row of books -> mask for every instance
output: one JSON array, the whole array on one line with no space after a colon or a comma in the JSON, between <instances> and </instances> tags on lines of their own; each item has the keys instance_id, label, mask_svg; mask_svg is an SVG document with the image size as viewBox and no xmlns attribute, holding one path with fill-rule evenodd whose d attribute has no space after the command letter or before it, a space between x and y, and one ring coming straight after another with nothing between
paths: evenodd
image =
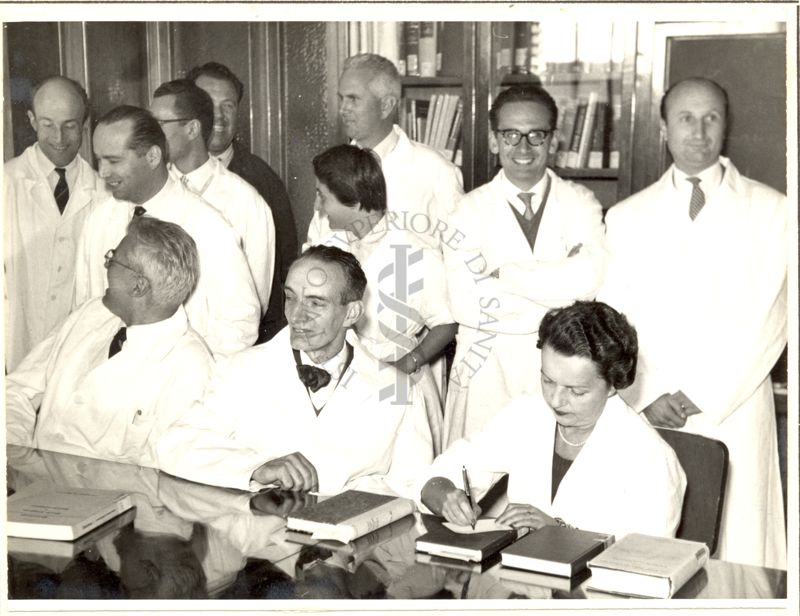
<instances>
[{"instance_id":1,"label":"row of books","mask_svg":"<svg viewBox=\"0 0 800 616\"><path fill-rule=\"evenodd\" d=\"M611 101L600 101L597 92L591 92L588 97L574 98L558 98L559 118L557 127L559 136L551 151L551 164L556 167L565 168L613 169L619 167L619 147L617 135L621 116L621 97L613 94Z\"/></svg>"},{"instance_id":2,"label":"row of books","mask_svg":"<svg viewBox=\"0 0 800 616\"><path fill-rule=\"evenodd\" d=\"M460 58L449 58L454 52L460 52L460 45L447 45L448 40L453 43L457 37L452 36L456 31L447 29L445 22L348 22L348 47L349 55L364 53L374 53L384 56L393 62L402 76L434 77L438 75L458 73L458 70L447 66L448 62L460 65Z\"/></svg>"},{"instance_id":3,"label":"row of books","mask_svg":"<svg viewBox=\"0 0 800 616\"><path fill-rule=\"evenodd\" d=\"M562 20L539 22L497 22L492 25L492 32L495 56L495 68L499 76L510 74L531 74L539 76L547 76L564 72L607 73L618 69L623 60L625 47L624 26L618 22L594 20L590 22Z\"/></svg>"},{"instance_id":4,"label":"row of books","mask_svg":"<svg viewBox=\"0 0 800 616\"><path fill-rule=\"evenodd\" d=\"M460 139L462 130L464 111L463 99L459 95L444 93L440 94L434 93L429 100L410 97L404 98L400 113L399 124L412 140L426 144L437 150L446 158L460 165L461 159Z\"/></svg>"}]
</instances>

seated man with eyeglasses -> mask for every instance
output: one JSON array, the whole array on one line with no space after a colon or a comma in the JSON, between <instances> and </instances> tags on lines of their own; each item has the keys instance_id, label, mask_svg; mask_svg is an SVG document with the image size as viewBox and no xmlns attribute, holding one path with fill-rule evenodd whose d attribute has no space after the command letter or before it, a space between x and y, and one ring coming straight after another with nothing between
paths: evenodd
<instances>
[{"instance_id":1,"label":"seated man with eyeglasses","mask_svg":"<svg viewBox=\"0 0 800 616\"><path fill-rule=\"evenodd\" d=\"M85 302L29 354L6 380L6 416L7 442L67 453L155 467L155 444L163 431L202 396L214 361L202 337L190 327L182 304L195 285L200 271L195 241L179 226L146 216L133 218L120 244L105 254L108 284L104 295Z\"/></svg>"},{"instance_id":2,"label":"seated man with eyeglasses","mask_svg":"<svg viewBox=\"0 0 800 616\"><path fill-rule=\"evenodd\" d=\"M550 308L568 305L579 299L592 299L602 281L604 266L602 206L588 188L562 179L547 168L548 154L557 124L558 108L549 93L539 86L516 85L498 94L490 111L490 151L498 156L502 170L489 182L464 196L450 220L450 228L457 229L461 239L443 246L451 313L459 325L456 354L450 376L444 421L444 446L479 432L498 410L521 394L539 390L540 362L536 346L539 321Z\"/></svg>"}]
</instances>

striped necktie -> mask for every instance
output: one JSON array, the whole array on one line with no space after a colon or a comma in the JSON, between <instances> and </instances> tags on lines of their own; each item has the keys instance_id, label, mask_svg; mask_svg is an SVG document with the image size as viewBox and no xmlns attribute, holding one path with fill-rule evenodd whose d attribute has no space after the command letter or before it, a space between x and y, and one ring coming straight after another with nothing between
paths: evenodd
<instances>
[{"instance_id":1,"label":"striped necktie","mask_svg":"<svg viewBox=\"0 0 800 616\"><path fill-rule=\"evenodd\" d=\"M69 199L69 188L66 179L66 169L57 167L53 169L58 174L58 180L53 192L56 203L59 209L60 214L63 214Z\"/></svg>"},{"instance_id":2,"label":"striped necktie","mask_svg":"<svg viewBox=\"0 0 800 616\"><path fill-rule=\"evenodd\" d=\"M692 184L692 191L690 200L689 213L690 218L694 221L697 216L705 204L705 195L699 185L701 181L700 178L694 177L690 177L686 180Z\"/></svg>"}]
</instances>

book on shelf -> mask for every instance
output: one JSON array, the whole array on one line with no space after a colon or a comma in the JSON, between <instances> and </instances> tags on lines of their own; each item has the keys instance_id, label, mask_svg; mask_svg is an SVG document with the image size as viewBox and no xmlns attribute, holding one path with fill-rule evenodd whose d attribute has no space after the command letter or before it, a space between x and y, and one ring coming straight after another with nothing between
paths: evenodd
<instances>
[{"instance_id":1,"label":"book on shelf","mask_svg":"<svg viewBox=\"0 0 800 616\"><path fill-rule=\"evenodd\" d=\"M30 485L9 497L7 503L7 515L6 532L7 536L70 541L77 539L134 506L131 497L127 492L77 487L59 486L47 481L41 481Z\"/></svg>"},{"instance_id":2,"label":"book on shelf","mask_svg":"<svg viewBox=\"0 0 800 616\"><path fill-rule=\"evenodd\" d=\"M610 110L610 106L606 101L598 102L592 140L587 166L589 168L596 169L609 168L609 136L610 122L609 118Z\"/></svg>"},{"instance_id":3,"label":"book on shelf","mask_svg":"<svg viewBox=\"0 0 800 616\"><path fill-rule=\"evenodd\" d=\"M479 562L493 556L525 534L526 529L515 529L497 525L494 519L479 519L474 530L469 527L458 528L445 522L437 516L429 515L423 515L423 519L427 532L417 538L415 545L416 551L447 558L473 562Z\"/></svg>"},{"instance_id":4,"label":"book on shelf","mask_svg":"<svg viewBox=\"0 0 800 616\"><path fill-rule=\"evenodd\" d=\"M591 575L587 586L600 591L642 597L669 598L676 592L704 566L710 556L706 543L631 533L588 562Z\"/></svg>"},{"instance_id":5,"label":"book on shelf","mask_svg":"<svg viewBox=\"0 0 800 616\"><path fill-rule=\"evenodd\" d=\"M492 25L492 33L495 51L495 69L500 78L512 72L514 53L514 22L497 22Z\"/></svg>"},{"instance_id":6,"label":"book on shelf","mask_svg":"<svg viewBox=\"0 0 800 616\"><path fill-rule=\"evenodd\" d=\"M610 122L608 139L609 143L609 160L608 167L614 169L619 168L620 161L619 131L621 126L622 106L621 94L613 94L611 101Z\"/></svg>"},{"instance_id":7,"label":"book on shelf","mask_svg":"<svg viewBox=\"0 0 800 616\"><path fill-rule=\"evenodd\" d=\"M453 161L455 157L460 142L463 119L463 110L464 106L462 98L458 97L452 126L445 147L443 154L448 160Z\"/></svg>"},{"instance_id":8,"label":"book on shelf","mask_svg":"<svg viewBox=\"0 0 800 616\"><path fill-rule=\"evenodd\" d=\"M420 30L421 22L415 21L404 22L403 26L406 52L406 74L410 76L420 76L419 54L420 50Z\"/></svg>"},{"instance_id":9,"label":"book on shelf","mask_svg":"<svg viewBox=\"0 0 800 616\"><path fill-rule=\"evenodd\" d=\"M7 540L7 551L12 554L44 556L71 559L92 546L99 540L112 534L135 519L136 509L131 508L73 541L29 538L9 536Z\"/></svg>"},{"instance_id":10,"label":"book on shelf","mask_svg":"<svg viewBox=\"0 0 800 616\"><path fill-rule=\"evenodd\" d=\"M590 571L584 567L583 570L570 577L560 576L501 566L498 572L499 580L509 585L514 584L551 589L569 592L575 589L590 577Z\"/></svg>"},{"instance_id":11,"label":"book on shelf","mask_svg":"<svg viewBox=\"0 0 800 616\"><path fill-rule=\"evenodd\" d=\"M420 22L419 37L419 51L418 55L419 65L419 75L425 77L432 77L436 76L436 22Z\"/></svg>"},{"instance_id":12,"label":"book on shelf","mask_svg":"<svg viewBox=\"0 0 800 616\"><path fill-rule=\"evenodd\" d=\"M528 74L529 70L531 22L523 21L514 23L514 36L513 61L512 72L515 74Z\"/></svg>"},{"instance_id":13,"label":"book on shelf","mask_svg":"<svg viewBox=\"0 0 800 616\"><path fill-rule=\"evenodd\" d=\"M331 539L346 543L385 526L412 513L415 509L413 500L355 490L349 490L292 513L287 519L287 530L309 533L313 539Z\"/></svg>"},{"instance_id":14,"label":"book on shelf","mask_svg":"<svg viewBox=\"0 0 800 616\"><path fill-rule=\"evenodd\" d=\"M436 52L435 75L439 75L442 74L445 34L445 23L440 21L435 23L436 31L435 37L436 39Z\"/></svg>"},{"instance_id":15,"label":"book on shelf","mask_svg":"<svg viewBox=\"0 0 800 616\"><path fill-rule=\"evenodd\" d=\"M396 22L396 42L398 59L397 64L398 73L402 76L408 75L407 68L407 53L405 31L403 22Z\"/></svg>"},{"instance_id":16,"label":"book on shelf","mask_svg":"<svg viewBox=\"0 0 800 616\"><path fill-rule=\"evenodd\" d=\"M587 99L582 98L577 101L577 103L569 149L564 167L571 168L578 168L579 152L588 105Z\"/></svg>"},{"instance_id":17,"label":"book on shelf","mask_svg":"<svg viewBox=\"0 0 800 616\"><path fill-rule=\"evenodd\" d=\"M570 149L571 140L575 122L578 102L575 98L560 98L556 100L560 112L557 125L558 139L555 156L553 162L554 166L563 168L567 166L567 161Z\"/></svg>"},{"instance_id":18,"label":"book on shelf","mask_svg":"<svg viewBox=\"0 0 800 616\"><path fill-rule=\"evenodd\" d=\"M575 161L575 168L586 168L588 165L589 155L593 139L593 135L598 101L598 95L596 91L591 91L588 97L587 104L578 150L578 154Z\"/></svg>"},{"instance_id":19,"label":"book on shelf","mask_svg":"<svg viewBox=\"0 0 800 616\"><path fill-rule=\"evenodd\" d=\"M531 532L526 536L501 552L502 566L565 577L571 577L584 570L588 560L596 556L614 542L614 536L609 534L593 532L565 527L548 525Z\"/></svg>"}]
</instances>

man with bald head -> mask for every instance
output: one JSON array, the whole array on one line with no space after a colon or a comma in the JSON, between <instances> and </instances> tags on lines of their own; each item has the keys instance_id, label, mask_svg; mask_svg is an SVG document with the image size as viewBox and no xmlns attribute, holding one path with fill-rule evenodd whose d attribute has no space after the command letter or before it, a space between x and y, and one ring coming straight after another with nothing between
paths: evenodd
<instances>
[{"instance_id":1,"label":"man with bald head","mask_svg":"<svg viewBox=\"0 0 800 616\"><path fill-rule=\"evenodd\" d=\"M26 113L38 140L17 157L7 162L4 167L3 209L5 237L4 259L6 308L5 367L10 373L33 346L40 342L70 311L74 280L75 248L92 202L103 193L102 183L90 165L79 154L85 121L90 116L87 95L79 83L57 75L46 79L33 88L31 109Z\"/></svg>"},{"instance_id":2,"label":"man with bald head","mask_svg":"<svg viewBox=\"0 0 800 616\"><path fill-rule=\"evenodd\" d=\"M635 383L620 395L655 425L697 433L725 442L730 456L718 558L781 569L786 567L785 527L779 469L773 394L770 373L787 341L787 288L788 204L785 196L763 184L743 176L728 158L721 156L729 117L727 92L711 79L691 78L676 83L665 93L661 105L661 130L674 162L659 181L610 209L606 217L609 263L606 278L598 297L626 314L638 331L640 352Z\"/></svg>"}]
</instances>

